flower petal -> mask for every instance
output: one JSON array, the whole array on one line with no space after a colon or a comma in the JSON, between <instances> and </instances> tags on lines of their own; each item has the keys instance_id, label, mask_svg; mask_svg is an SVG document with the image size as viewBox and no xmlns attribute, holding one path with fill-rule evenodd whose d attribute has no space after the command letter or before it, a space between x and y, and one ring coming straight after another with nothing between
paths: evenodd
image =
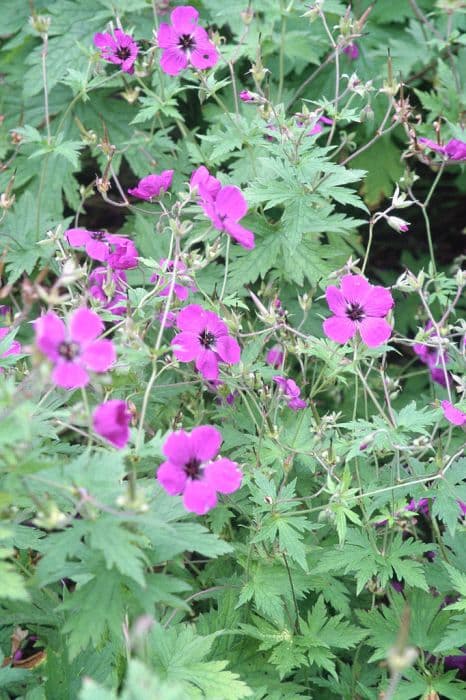
<instances>
[{"instance_id":1,"label":"flower petal","mask_svg":"<svg viewBox=\"0 0 466 700\"><path fill-rule=\"evenodd\" d=\"M386 288L379 286L371 286L366 297L365 297L363 305L365 314L374 317L385 317L394 305L394 301L391 292Z\"/></svg>"},{"instance_id":2,"label":"flower petal","mask_svg":"<svg viewBox=\"0 0 466 700\"><path fill-rule=\"evenodd\" d=\"M113 365L116 360L116 352L112 341L107 339L93 341L85 346L81 355L81 360L85 366L95 372L105 372Z\"/></svg>"},{"instance_id":3,"label":"flower petal","mask_svg":"<svg viewBox=\"0 0 466 700\"><path fill-rule=\"evenodd\" d=\"M177 319L177 327L181 330L193 333L199 333L205 328L205 310L200 306L196 304L190 304L179 312Z\"/></svg>"},{"instance_id":4,"label":"flower petal","mask_svg":"<svg viewBox=\"0 0 466 700\"><path fill-rule=\"evenodd\" d=\"M216 353L210 350L203 348L197 357L195 364L196 368L203 376L207 380L218 380L218 362Z\"/></svg>"},{"instance_id":5,"label":"flower petal","mask_svg":"<svg viewBox=\"0 0 466 700\"><path fill-rule=\"evenodd\" d=\"M175 76L188 66L188 61L184 52L177 48L169 48L165 49L160 60L160 64L163 71L169 75Z\"/></svg>"},{"instance_id":6,"label":"flower petal","mask_svg":"<svg viewBox=\"0 0 466 700\"><path fill-rule=\"evenodd\" d=\"M52 380L56 385L66 389L71 389L83 387L87 385L89 381L89 376L85 369L77 363L65 361L66 362L59 362L55 367L52 373Z\"/></svg>"},{"instance_id":7,"label":"flower petal","mask_svg":"<svg viewBox=\"0 0 466 700\"><path fill-rule=\"evenodd\" d=\"M209 482L203 479L194 481L188 479L185 488L183 498L183 503L186 510L193 512L199 515L204 515L217 504L217 498L215 490Z\"/></svg>"},{"instance_id":8,"label":"flower petal","mask_svg":"<svg viewBox=\"0 0 466 700\"><path fill-rule=\"evenodd\" d=\"M171 342L171 346L173 349L174 354L177 359L182 362L189 362L194 360L202 350L202 346L197 335L189 332L183 331L175 336Z\"/></svg>"},{"instance_id":9,"label":"flower petal","mask_svg":"<svg viewBox=\"0 0 466 700\"><path fill-rule=\"evenodd\" d=\"M172 27L165 23L161 23L157 35L157 42L159 47L163 49L172 48L176 48L178 40L178 35Z\"/></svg>"},{"instance_id":10,"label":"flower petal","mask_svg":"<svg viewBox=\"0 0 466 700\"><path fill-rule=\"evenodd\" d=\"M198 21L199 15L198 11L194 7L187 5L189 6L181 6L174 9L171 14L170 17L171 22L176 32L180 34L191 34Z\"/></svg>"},{"instance_id":11,"label":"flower petal","mask_svg":"<svg viewBox=\"0 0 466 700\"><path fill-rule=\"evenodd\" d=\"M64 235L70 245L74 247L80 247L85 245L91 240L91 232L85 229L81 228L73 228L65 231Z\"/></svg>"},{"instance_id":12,"label":"flower petal","mask_svg":"<svg viewBox=\"0 0 466 700\"><path fill-rule=\"evenodd\" d=\"M360 334L363 341L368 347L373 348L377 347L384 343L389 339L392 332L392 328L388 322L382 318L368 317L357 323Z\"/></svg>"},{"instance_id":13,"label":"flower petal","mask_svg":"<svg viewBox=\"0 0 466 700\"><path fill-rule=\"evenodd\" d=\"M457 408L448 400L443 400L441 404L444 416L448 421L454 425L461 426L466 424L466 413Z\"/></svg>"},{"instance_id":14,"label":"flower petal","mask_svg":"<svg viewBox=\"0 0 466 700\"><path fill-rule=\"evenodd\" d=\"M157 472L157 481L161 484L165 491L171 495L178 495L182 493L185 487L187 479L186 475L182 468L168 461L161 464Z\"/></svg>"},{"instance_id":15,"label":"flower petal","mask_svg":"<svg viewBox=\"0 0 466 700\"><path fill-rule=\"evenodd\" d=\"M194 457L192 446L189 434L182 430L171 433L165 441L162 447L162 452L172 463L182 467Z\"/></svg>"},{"instance_id":16,"label":"flower petal","mask_svg":"<svg viewBox=\"0 0 466 700\"><path fill-rule=\"evenodd\" d=\"M109 248L106 242L97 240L94 240L90 238L88 242L86 243L85 248L87 254L91 259L96 260L100 262L104 262L107 260L109 252Z\"/></svg>"},{"instance_id":17,"label":"flower petal","mask_svg":"<svg viewBox=\"0 0 466 700\"><path fill-rule=\"evenodd\" d=\"M222 360L230 364L235 364L240 361L241 353L241 349L236 339L228 335L226 335L217 339L216 344L216 351Z\"/></svg>"},{"instance_id":18,"label":"flower petal","mask_svg":"<svg viewBox=\"0 0 466 700\"><path fill-rule=\"evenodd\" d=\"M57 360L59 356L59 345L66 340L66 328L64 322L53 312L49 312L35 320L34 325L36 337L36 344L40 351L46 355L50 360Z\"/></svg>"},{"instance_id":19,"label":"flower petal","mask_svg":"<svg viewBox=\"0 0 466 700\"><path fill-rule=\"evenodd\" d=\"M339 288L335 286L327 286L325 293L327 303L331 311L337 316L345 316L345 312L347 304L343 295Z\"/></svg>"},{"instance_id":20,"label":"flower petal","mask_svg":"<svg viewBox=\"0 0 466 700\"><path fill-rule=\"evenodd\" d=\"M222 435L215 427L207 425L205 426L199 426L193 429L190 436L191 445L194 456L198 459L203 462L211 460L217 455L222 441Z\"/></svg>"},{"instance_id":21,"label":"flower petal","mask_svg":"<svg viewBox=\"0 0 466 700\"><path fill-rule=\"evenodd\" d=\"M72 340L78 343L85 343L94 339L101 334L104 328L104 325L99 316L91 310L85 307L80 307L71 316L69 321L70 335Z\"/></svg>"},{"instance_id":22,"label":"flower petal","mask_svg":"<svg viewBox=\"0 0 466 700\"><path fill-rule=\"evenodd\" d=\"M240 488L243 476L241 471L236 463L226 458L222 458L206 465L204 472L206 480L218 492L225 494L229 494L234 492Z\"/></svg>"},{"instance_id":23,"label":"flower petal","mask_svg":"<svg viewBox=\"0 0 466 700\"><path fill-rule=\"evenodd\" d=\"M344 276L341 280L341 290L347 302L361 304L364 300L370 289L370 285L366 278L361 275L353 275L349 274Z\"/></svg>"},{"instance_id":24,"label":"flower petal","mask_svg":"<svg viewBox=\"0 0 466 700\"><path fill-rule=\"evenodd\" d=\"M231 219L226 219L223 224L225 230L239 245L248 250L254 249L255 243L254 233L252 231L245 228Z\"/></svg>"},{"instance_id":25,"label":"flower petal","mask_svg":"<svg viewBox=\"0 0 466 700\"><path fill-rule=\"evenodd\" d=\"M227 217L237 222L238 221L245 216L248 210L248 205L240 189L235 186L226 186L221 188L220 192L217 195L215 202L215 206L217 213L220 217Z\"/></svg>"},{"instance_id":26,"label":"flower petal","mask_svg":"<svg viewBox=\"0 0 466 700\"><path fill-rule=\"evenodd\" d=\"M332 340L343 345L345 343L353 337L356 331L356 325L350 318L339 316L332 316L324 321L323 326L324 333Z\"/></svg>"}]
</instances>

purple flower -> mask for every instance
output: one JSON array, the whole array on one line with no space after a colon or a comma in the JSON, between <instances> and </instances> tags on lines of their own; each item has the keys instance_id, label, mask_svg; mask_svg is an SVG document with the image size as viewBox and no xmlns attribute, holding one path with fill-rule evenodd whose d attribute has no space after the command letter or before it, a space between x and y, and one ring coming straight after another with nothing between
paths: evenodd
<instances>
[{"instance_id":1,"label":"purple flower","mask_svg":"<svg viewBox=\"0 0 466 700\"><path fill-rule=\"evenodd\" d=\"M247 249L253 249L255 245L253 232L240 225L239 221L246 215L248 208L247 203L239 187L229 185L223 187L218 179L212 177L206 167L202 166L192 173L190 184L191 188L196 187L200 198L200 205L216 229L225 232L243 247Z\"/></svg>"},{"instance_id":2,"label":"purple flower","mask_svg":"<svg viewBox=\"0 0 466 700\"><path fill-rule=\"evenodd\" d=\"M219 180L210 174L208 170L205 166L201 166L192 173L190 180L190 185L191 189L196 189L202 200L214 200L220 190L221 190L222 186Z\"/></svg>"},{"instance_id":3,"label":"purple flower","mask_svg":"<svg viewBox=\"0 0 466 700\"><path fill-rule=\"evenodd\" d=\"M4 358L8 356L13 355L19 354L22 352L22 348L21 344L17 341L13 340L7 350L3 352L0 356L0 358ZM6 336L10 333L12 329L3 326L0 330L0 342L3 341ZM5 370L0 366L0 375Z\"/></svg>"},{"instance_id":4,"label":"purple flower","mask_svg":"<svg viewBox=\"0 0 466 700\"><path fill-rule=\"evenodd\" d=\"M187 273L185 274L187 270L186 265L179 259L176 266L177 278L181 278L184 284L175 283L173 290L174 293L180 301L186 301L190 292L194 292L197 291L197 287ZM170 277L173 271L174 261L171 260L161 259L159 264L166 273L170 273ZM159 296L164 297L168 297L171 284L169 281L159 292ZM156 284L160 281L161 277L159 274L155 273L150 277L150 282Z\"/></svg>"},{"instance_id":5,"label":"purple flower","mask_svg":"<svg viewBox=\"0 0 466 700\"><path fill-rule=\"evenodd\" d=\"M103 330L104 326L98 315L83 306L72 313L67 327L63 321L53 312L49 312L34 321L37 348L54 363L52 381L58 386L68 389L83 387L90 381L89 370L99 373L107 371L116 359L115 348L110 340L96 340Z\"/></svg>"},{"instance_id":6,"label":"purple flower","mask_svg":"<svg viewBox=\"0 0 466 700\"><path fill-rule=\"evenodd\" d=\"M334 315L324 321L323 326L324 333L331 339L338 343L343 344L352 338L358 330L363 341L368 347L375 348L387 341L391 334L392 328L384 318L395 304L390 291L380 286L371 285L364 276L347 274L341 280L341 287L329 286L326 290L326 299L329 306Z\"/></svg>"},{"instance_id":7,"label":"purple flower","mask_svg":"<svg viewBox=\"0 0 466 700\"><path fill-rule=\"evenodd\" d=\"M456 161L462 161L466 160L466 142L456 139L452 139L443 146L427 138L421 137L417 141L427 148L447 157L449 160Z\"/></svg>"},{"instance_id":8,"label":"purple flower","mask_svg":"<svg viewBox=\"0 0 466 700\"><path fill-rule=\"evenodd\" d=\"M322 115L317 120L315 124L307 134L309 136L316 135L322 133L323 129L323 124L328 125L333 125L333 120L329 118ZM297 126L300 126L299 122Z\"/></svg>"},{"instance_id":9,"label":"purple flower","mask_svg":"<svg viewBox=\"0 0 466 700\"><path fill-rule=\"evenodd\" d=\"M68 242L73 247L84 247L86 252L89 257L100 262L107 262L114 269L128 269L137 267L138 261L138 253L134 244L131 240L125 237L109 233L105 231L91 231L81 228L74 228L66 231L64 235Z\"/></svg>"},{"instance_id":10,"label":"purple flower","mask_svg":"<svg viewBox=\"0 0 466 700\"><path fill-rule=\"evenodd\" d=\"M103 308L116 315L124 315L127 307L126 280L126 275L123 270L113 271L109 268L99 266L93 270L89 277L89 292L91 296L101 302Z\"/></svg>"},{"instance_id":11,"label":"purple flower","mask_svg":"<svg viewBox=\"0 0 466 700\"><path fill-rule=\"evenodd\" d=\"M410 503L406 506L405 505L405 510L416 512L425 516L425 517L429 517L429 500L426 498L422 498L418 500L411 499Z\"/></svg>"},{"instance_id":12,"label":"purple flower","mask_svg":"<svg viewBox=\"0 0 466 700\"><path fill-rule=\"evenodd\" d=\"M356 60L359 56L359 50L357 45L356 42L352 42L346 46L343 50L343 54L344 53L352 60Z\"/></svg>"},{"instance_id":13,"label":"purple flower","mask_svg":"<svg viewBox=\"0 0 466 700\"><path fill-rule=\"evenodd\" d=\"M131 414L125 401L114 399L102 403L97 406L93 413L93 427L95 432L104 438L114 446L120 449L125 447L129 439L130 434L129 427L131 419Z\"/></svg>"},{"instance_id":14,"label":"purple flower","mask_svg":"<svg viewBox=\"0 0 466 700\"><path fill-rule=\"evenodd\" d=\"M171 187L174 170L165 170L160 175L156 174L152 174L145 177L140 180L136 188L127 189L129 194L143 200L150 200L155 197L159 197L161 193L166 192Z\"/></svg>"},{"instance_id":15,"label":"purple flower","mask_svg":"<svg viewBox=\"0 0 466 700\"><path fill-rule=\"evenodd\" d=\"M460 409L455 407L451 402L447 400L442 400L441 405L444 416L448 421L454 425L458 426L462 426L466 424L466 413Z\"/></svg>"},{"instance_id":16,"label":"purple flower","mask_svg":"<svg viewBox=\"0 0 466 700\"><path fill-rule=\"evenodd\" d=\"M157 38L158 44L162 51L160 62L163 71L170 75L177 75L189 65L201 70L215 66L219 59L219 53L204 29L197 25L199 14L193 6L181 6L174 9L170 15L171 26L162 22L158 31Z\"/></svg>"},{"instance_id":17,"label":"purple flower","mask_svg":"<svg viewBox=\"0 0 466 700\"><path fill-rule=\"evenodd\" d=\"M276 369L278 369L283 365L284 354L281 346L277 344L270 348L266 354L266 363L270 365Z\"/></svg>"},{"instance_id":18,"label":"purple flower","mask_svg":"<svg viewBox=\"0 0 466 700\"><path fill-rule=\"evenodd\" d=\"M131 36L118 29L112 33L96 33L94 36L94 45L101 50L101 58L106 61L115 64L120 65L122 71L131 74L134 72L134 64L139 51L138 46Z\"/></svg>"},{"instance_id":19,"label":"purple flower","mask_svg":"<svg viewBox=\"0 0 466 700\"><path fill-rule=\"evenodd\" d=\"M188 362L195 361L195 367L203 376L207 380L217 380L219 375L218 366L219 361L234 365L240 361L240 348L236 340L228 334L228 329L226 325L215 313L206 310L198 305L193 304L186 307L179 312L176 321L176 325L181 332L173 339L171 344L173 348L175 357L182 362Z\"/></svg>"},{"instance_id":20,"label":"purple flower","mask_svg":"<svg viewBox=\"0 0 466 700\"><path fill-rule=\"evenodd\" d=\"M443 361L446 365L449 361L447 353L440 347L433 347L420 343L413 344L413 350L422 362L428 366L433 381L434 381L445 387L450 380L448 373L446 377L443 367ZM430 320L424 329L426 333L430 331L429 336L434 339L439 337L433 328Z\"/></svg>"},{"instance_id":21,"label":"purple flower","mask_svg":"<svg viewBox=\"0 0 466 700\"><path fill-rule=\"evenodd\" d=\"M206 425L197 427L189 433L182 430L172 433L165 442L162 449L168 460L161 464L157 473L157 479L168 494L175 495L183 494L183 503L186 510L202 516L217 505L217 493L229 494L239 489L242 481L242 473L235 462L225 458L214 459L218 453L222 440L220 432L212 426Z\"/></svg>"},{"instance_id":22,"label":"purple flower","mask_svg":"<svg viewBox=\"0 0 466 700\"><path fill-rule=\"evenodd\" d=\"M303 409L307 406L307 403L303 400L299 398L301 391L294 381L281 376L274 376L273 380L279 387L288 400L287 406L291 409L295 411Z\"/></svg>"}]
</instances>

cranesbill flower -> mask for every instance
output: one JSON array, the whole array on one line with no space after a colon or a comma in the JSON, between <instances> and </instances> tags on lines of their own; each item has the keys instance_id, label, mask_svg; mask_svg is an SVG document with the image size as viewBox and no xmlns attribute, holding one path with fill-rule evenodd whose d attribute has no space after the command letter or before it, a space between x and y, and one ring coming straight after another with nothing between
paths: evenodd
<instances>
[{"instance_id":1,"label":"cranesbill flower","mask_svg":"<svg viewBox=\"0 0 466 700\"><path fill-rule=\"evenodd\" d=\"M288 400L287 405L289 408L295 411L300 410L306 407L307 403L299 397L300 397L301 390L293 380L280 376L274 376L273 380L279 387Z\"/></svg>"},{"instance_id":2,"label":"cranesbill flower","mask_svg":"<svg viewBox=\"0 0 466 700\"><path fill-rule=\"evenodd\" d=\"M239 188L235 186L226 186L221 188L213 201L203 201L203 208L215 228L220 231L224 231L244 248L249 250L255 248L254 236L253 232L245 228L239 224L239 220L243 218L246 214L248 209L247 203Z\"/></svg>"},{"instance_id":3,"label":"cranesbill flower","mask_svg":"<svg viewBox=\"0 0 466 700\"><path fill-rule=\"evenodd\" d=\"M166 192L171 187L174 170L166 170L159 174L152 174L145 177L140 180L137 187L128 189L129 194L143 200L150 200L161 195L161 193Z\"/></svg>"},{"instance_id":4,"label":"cranesbill flower","mask_svg":"<svg viewBox=\"0 0 466 700\"><path fill-rule=\"evenodd\" d=\"M444 416L448 421L454 425L458 426L462 426L466 424L466 413L460 409L454 406L451 402L447 400L442 400L441 405Z\"/></svg>"},{"instance_id":5,"label":"cranesbill flower","mask_svg":"<svg viewBox=\"0 0 466 700\"><path fill-rule=\"evenodd\" d=\"M281 367L283 363L284 356L283 349L279 344L275 345L267 351L265 361L266 359L266 363L277 369Z\"/></svg>"},{"instance_id":6,"label":"cranesbill flower","mask_svg":"<svg viewBox=\"0 0 466 700\"><path fill-rule=\"evenodd\" d=\"M181 6L174 9L170 15L171 26L162 22L158 31L157 38L158 44L162 51L160 62L163 71L170 75L177 75L189 65L201 70L215 66L219 59L219 53L205 30L197 24L199 14L193 6Z\"/></svg>"},{"instance_id":7,"label":"cranesbill flower","mask_svg":"<svg viewBox=\"0 0 466 700\"><path fill-rule=\"evenodd\" d=\"M102 59L108 62L119 65L122 71L131 74L134 72L134 65L139 49L137 44L130 35L126 34L121 29L117 29L112 33L96 33L94 36L94 43L96 47L100 49Z\"/></svg>"},{"instance_id":8,"label":"cranesbill flower","mask_svg":"<svg viewBox=\"0 0 466 700\"><path fill-rule=\"evenodd\" d=\"M190 304L177 314L176 325L181 332L175 336L171 344L173 348L175 357L182 362L188 362L195 361L195 367L203 376L207 380L218 380L218 362L224 362L230 364L237 364L240 359L240 348L236 340L229 335L227 326L215 313L204 309L200 305Z\"/></svg>"},{"instance_id":9,"label":"cranesbill flower","mask_svg":"<svg viewBox=\"0 0 466 700\"><path fill-rule=\"evenodd\" d=\"M129 426L131 419L131 413L126 402L122 400L114 399L102 403L97 406L93 413L93 427L95 432L104 438L114 446L120 449L124 448L129 440L130 434Z\"/></svg>"},{"instance_id":10,"label":"cranesbill flower","mask_svg":"<svg viewBox=\"0 0 466 700\"><path fill-rule=\"evenodd\" d=\"M182 284L175 282L173 289L173 292L180 301L186 301L190 292L196 292L197 288L193 281L187 273L187 266L180 260L178 260L176 266L176 276L184 283ZM174 261L171 260L161 259L160 264L170 278L173 273L174 265ZM171 281L170 281L159 291L159 296L164 297L168 296L171 285ZM161 278L160 274L154 273L150 279L151 283L157 284Z\"/></svg>"},{"instance_id":11,"label":"cranesbill flower","mask_svg":"<svg viewBox=\"0 0 466 700\"><path fill-rule=\"evenodd\" d=\"M218 453L222 440L220 432L212 426L198 426L189 433L182 430L172 433L164 443L162 450L167 459L157 470L157 479L168 494L175 495L183 494L183 505L189 511L203 516L217 504L217 493L230 494L240 488L243 475L237 464L226 458L214 459Z\"/></svg>"},{"instance_id":12,"label":"cranesbill flower","mask_svg":"<svg viewBox=\"0 0 466 700\"><path fill-rule=\"evenodd\" d=\"M133 242L128 238L103 231L92 231L82 228L74 228L65 231L65 237L70 245L77 248L84 247L86 252L89 257L100 262L107 262L114 269L128 269L136 267L138 263L138 252Z\"/></svg>"},{"instance_id":13,"label":"cranesbill flower","mask_svg":"<svg viewBox=\"0 0 466 700\"><path fill-rule=\"evenodd\" d=\"M21 344L17 341L13 340L7 350L0 354L0 358L4 358L8 356L13 355L19 354L22 352L22 348ZM3 326L0 330L0 343L11 331L11 329ZM0 375L5 370L0 366Z\"/></svg>"},{"instance_id":14,"label":"cranesbill flower","mask_svg":"<svg viewBox=\"0 0 466 700\"><path fill-rule=\"evenodd\" d=\"M417 141L427 148L447 157L450 161L462 161L466 160L466 142L456 139L452 139L443 146L427 138L421 137Z\"/></svg>"},{"instance_id":15,"label":"cranesbill flower","mask_svg":"<svg viewBox=\"0 0 466 700\"><path fill-rule=\"evenodd\" d=\"M433 381L434 381L445 387L450 380L448 372L446 376L443 368L449 361L446 351L439 347L433 347L420 342L413 345L413 352L419 357L420 361L428 366ZM430 338L434 339L438 337L436 331L432 328L432 324L429 320L425 328L425 332L429 332Z\"/></svg>"},{"instance_id":16,"label":"cranesbill flower","mask_svg":"<svg viewBox=\"0 0 466 700\"><path fill-rule=\"evenodd\" d=\"M358 332L366 345L372 348L377 347L387 341L391 334L392 328L385 317L394 305L394 300L389 290L383 287L371 285L364 276L348 274L341 279L340 288L329 286L326 290L326 299L329 306L334 315L324 321L323 330L328 337L338 343L343 344L347 342Z\"/></svg>"},{"instance_id":17,"label":"cranesbill flower","mask_svg":"<svg viewBox=\"0 0 466 700\"><path fill-rule=\"evenodd\" d=\"M126 280L126 273L122 270L114 271L110 268L99 266L93 270L89 277L89 293L96 299L101 302L104 308L115 315L124 315L127 307Z\"/></svg>"},{"instance_id":18,"label":"cranesbill flower","mask_svg":"<svg viewBox=\"0 0 466 700\"><path fill-rule=\"evenodd\" d=\"M98 315L83 306L72 313L67 326L54 312L48 312L34 321L37 348L54 364L51 380L58 386L68 389L83 387L90 382L89 371L99 373L106 372L116 360L116 353L112 341L105 339L97 340L98 336L102 333L104 326Z\"/></svg>"},{"instance_id":19,"label":"cranesbill flower","mask_svg":"<svg viewBox=\"0 0 466 700\"><path fill-rule=\"evenodd\" d=\"M344 53L352 60L356 60L359 56L359 49L356 43L352 42L346 46L343 50L343 54Z\"/></svg>"}]
</instances>

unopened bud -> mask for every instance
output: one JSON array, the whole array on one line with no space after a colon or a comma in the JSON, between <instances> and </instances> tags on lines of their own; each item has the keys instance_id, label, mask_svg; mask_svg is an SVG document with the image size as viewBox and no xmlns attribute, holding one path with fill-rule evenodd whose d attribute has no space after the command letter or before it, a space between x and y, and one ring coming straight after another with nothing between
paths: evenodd
<instances>
[{"instance_id":1,"label":"unopened bud","mask_svg":"<svg viewBox=\"0 0 466 700\"><path fill-rule=\"evenodd\" d=\"M360 122L364 123L368 121L373 121L374 117L374 112L370 104L367 104L360 112L359 118L360 117Z\"/></svg>"},{"instance_id":2,"label":"unopened bud","mask_svg":"<svg viewBox=\"0 0 466 700\"><path fill-rule=\"evenodd\" d=\"M386 219L387 222L392 229L399 233L403 233L408 232L410 223L398 217L394 216L387 216Z\"/></svg>"},{"instance_id":3,"label":"unopened bud","mask_svg":"<svg viewBox=\"0 0 466 700\"><path fill-rule=\"evenodd\" d=\"M247 26L252 22L254 16L254 12L251 6L248 7L248 8L240 13L241 18L244 24Z\"/></svg>"}]
</instances>

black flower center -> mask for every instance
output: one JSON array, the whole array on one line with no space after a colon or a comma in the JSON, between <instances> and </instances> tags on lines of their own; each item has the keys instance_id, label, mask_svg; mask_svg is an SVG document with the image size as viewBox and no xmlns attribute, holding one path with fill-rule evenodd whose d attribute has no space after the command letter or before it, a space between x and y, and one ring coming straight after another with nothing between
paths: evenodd
<instances>
[{"instance_id":1,"label":"black flower center","mask_svg":"<svg viewBox=\"0 0 466 700\"><path fill-rule=\"evenodd\" d=\"M365 317L364 311L361 305L357 303L352 303L348 305L346 311L346 315L353 321L360 321Z\"/></svg>"},{"instance_id":2,"label":"black flower center","mask_svg":"<svg viewBox=\"0 0 466 700\"><path fill-rule=\"evenodd\" d=\"M91 238L94 240L102 241L106 239L106 233L103 231L94 231L96 232L91 232Z\"/></svg>"},{"instance_id":3,"label":"black flower center","mask_svg":"<svg viewBox=\"0 0 466 700\"><path fill-rule=\"evenodd\" d=\"M119 47L117 51L116 50L116 55L120 60L124 61L128 59L131 55L131 53L130 48L126 47Z\"/></svg>"},{"instance_id":4,"label":"black flower center","mask_svg":"<svg viewBox=\"0 0 466 700\"><path fill-rule=\"evenodd\" d=\"M184 470L187 477L193 480L197 480L201 478L201 467L200 469L201 462L193 457L191 460L184 465Z\"/></svg>"},{"instance_id":5,"label":"black flower center","mask_svg":"<svg viewBox=\"0 0 466 700\"><path fill-rule=\"evenodd\" d=\"M72 342L64 341L59 345L58 352L60 356L69 361L73 360L79 353L79 345Z\"/></svg>"},{"instance_id":6,"label":"black flower center","mask_svg":"<svg viewBox=\"0 0 466 700\"><path fill-rule=\"evenodd\" d=\"M179 38L179 43L178 45L181 50L186 51L190 50L195 46L195 42L194 37L190 34L182 34Z\"/></svg>"},{"instance_id":7,"label":"black flower center","mask_svg":"<svg viewBox=\"0 0 466 700\"><path fill-rule=\"evenodd\" d=\"M199 337L199 342L200 340L201 345L208 349L212 347L212 346L215 342L215 338L214 334L206 330L203 330Z\"/></svg>"}]
</instances>

